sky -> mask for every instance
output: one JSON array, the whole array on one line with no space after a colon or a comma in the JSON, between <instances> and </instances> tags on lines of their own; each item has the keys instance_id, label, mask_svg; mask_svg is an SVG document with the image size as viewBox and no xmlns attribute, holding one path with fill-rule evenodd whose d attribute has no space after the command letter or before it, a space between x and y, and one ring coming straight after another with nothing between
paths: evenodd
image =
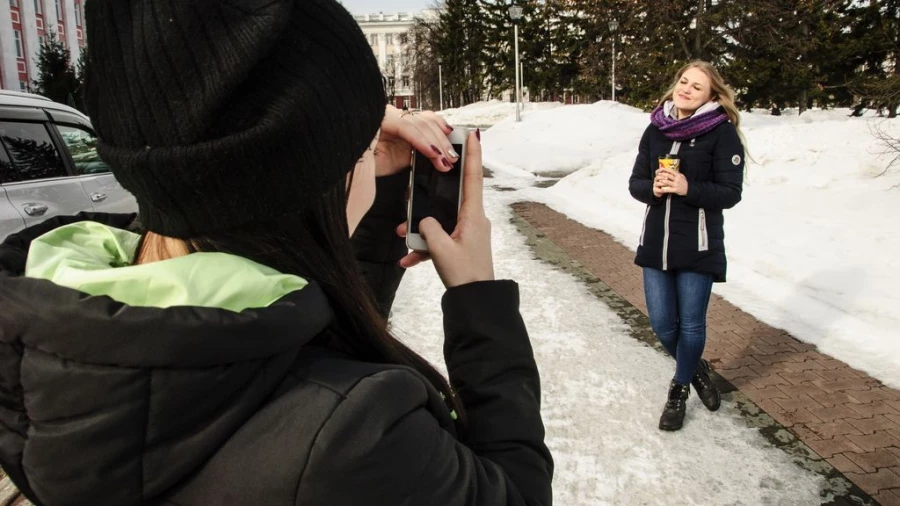
<instances>
[{"instance_id":1,"label":"sky","mask_svg":"<svg viewBox=\"0 0 900 506\"><path fill-rule=\"evenodd\" d=\"M406 12L417 12L432 5L436 0L341 0L343 4L351 13L356 14L376 13L381 12L387 13Z\"/></svg>"},{"instance_id":2,"label":"sky","mask_svg":"<svg viewBox=\"0 0 900 506\"><path fill-rule=\"evenodd\" d=\"M891 137L900 137L900 122L871 117L850 119L848 110L812 110L799 116L795 109L777 117L761 113L743 114L741 124L750 152L742 202L725 212L728 283L716 284L713 291L757 318L804 341L816 345L819 351L864 371L894 388L900 388L900 347L897 342L900 273L900 235L895 234L895 217L900 215L900 167L888 168L891 158L873 134L883 128ZM605 101L590 105L528 104L521 123L514 123L512 103L500 102L483 103L442 112L453 125L494 125L483 134L485 165L498 177L505 175L504 187L519 188L517 199L542 202L588 226L605 231L630 248L637 248L645 206L632 198L627 189L641 134L649 122L649 114L625 105ZM534 183L545 173L570 174L549 189L535 188Z\"/></svg>"}]
</instances>

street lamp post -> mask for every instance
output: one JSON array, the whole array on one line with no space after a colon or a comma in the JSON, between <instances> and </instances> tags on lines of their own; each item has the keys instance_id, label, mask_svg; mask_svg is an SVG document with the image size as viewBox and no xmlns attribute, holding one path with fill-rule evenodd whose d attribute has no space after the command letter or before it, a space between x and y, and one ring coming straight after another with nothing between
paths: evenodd
<instances>
[{"instance_id":1,"label":"street lamp post","mask_svg":"<svg viewBox=\"0 0 900 506\"><path fill-rule=\"evenodd\" d=\"M519 61L519 71L520 81L521 97L522 107L524 111L524 98L525 90L524 92L525 87L524 76L524 57L520 56Z\"/></svg>"},{"instance_id":2,"label":"street lamp post","mask_svg":"<svg viewBox=\"0 0 900 506\"><path fill-rule=\"evenodd\" d=\"M439 92L440 110L442 111L444 107L443 104L443 98L442 75L442 57L438 57L437 62L438 60L439 72Z\"/></svg>"},{"instance_id":3,"label":"street lamp post","mask_svg":"<svg viewBox=\"0 0 900 506\"><path fill-rule=\"evenodd\" d=\"M609 22L609 28L612 34L612 54L611 89L611 93L612 101L616 101L616 83L615 74L616 52L616 34L618 26L617 20L613 20Z\"/></svg>"},{"instance_id":4,"label":"street lamp post","mask_svg":"<svg viewBox=\"0 0 900 506\"><path fill-rule=\"evenodd\" d=\"M508 11L514 25L514 40L515 62L515 83L516 105L516 123L521 121L520 103L521 101L520 74L518 40L518 22L521 18L523 13L522 7L517 5L510 6Z\"/></svg>"}]
</instances>

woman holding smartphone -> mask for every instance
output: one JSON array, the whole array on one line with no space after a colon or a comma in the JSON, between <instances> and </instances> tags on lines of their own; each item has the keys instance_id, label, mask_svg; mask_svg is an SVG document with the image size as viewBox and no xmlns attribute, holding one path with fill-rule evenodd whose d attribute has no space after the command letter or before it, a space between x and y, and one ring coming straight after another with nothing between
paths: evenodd
<instances>
[{"instance_id":1,"label":"woman holding smartphone","mask_svg":"<svg viewBox=\"0 0 900 506\"><path fill-rule=\"evenodd\" d=\"M135 231L134 216L90 215L53 219L7 239L0 253L0 465L28 498L42 505L429 505L550 505L552 466L540 413L540 382L528 335L518 309L518 286L512 281L494 280L489 223L482 202L481 146L475 132L468 137L459 225L450 236L431 218L419 224L434 265L447 288L443 300L447 380L424 359L390 335L362 278L350 239L373 207L403 207L403 191L379 193L378 175L388 178L407 170L412 148L431 154L435 167L447 169L449 126L431 113L407 117L388 107L377 62L355 19L335 0L93 0L86 4L88 48L86 104L99 137L99 151L118 179L139 201L141 229ZM396 223L369 229L362 242L402 244ZM408 267L425 258L416 252L399 260ZM377 248L358 248L375 260Z\"/></svg>"},{"instance_id":2,"label":"woman holding smartphone","mask_svg":"<svg viewBox=\"0 0 900 506\"><path fill-rule=\"evenodd\" d=\"M726 274L723 210L735 206L741 199L744 163L744 147L739 129L740 117L734 102L735 95L712 64L695 60L679 69L673 83L651 115L651 123L644 132L629 184L630 195L647 205L635 263L643 268L645 297L652 328L665 349L676 359L676 368L659 426L663 430L677 430L682 427L691 383L705 407L714 412L720 405L720 395L709 376L709 363L702 358L706 340L706 315L713 282L725 282Z\"/></svg>"}]
</instances>

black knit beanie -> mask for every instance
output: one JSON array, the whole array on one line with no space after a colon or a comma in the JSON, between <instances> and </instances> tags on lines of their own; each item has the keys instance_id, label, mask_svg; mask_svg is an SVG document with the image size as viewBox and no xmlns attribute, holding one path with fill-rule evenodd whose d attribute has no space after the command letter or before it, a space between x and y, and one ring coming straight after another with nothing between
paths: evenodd
<instances>
[{"instance_id":1,"label":"black knit beanie","mask_svg":"<svg viewBox=\"0 0 900 506\"><path fill-rule=\"evenodd\" d=\"M116 178L138 199L141 222L150 230L171 237L191 237L296 213L339 182L354 166L376 134L384 114L385 96L378 64L358 24L336 0L92 0L86 3L88 54L85 102L99 138L99 153L112 167Z\"/></svg>"}]
</instances>

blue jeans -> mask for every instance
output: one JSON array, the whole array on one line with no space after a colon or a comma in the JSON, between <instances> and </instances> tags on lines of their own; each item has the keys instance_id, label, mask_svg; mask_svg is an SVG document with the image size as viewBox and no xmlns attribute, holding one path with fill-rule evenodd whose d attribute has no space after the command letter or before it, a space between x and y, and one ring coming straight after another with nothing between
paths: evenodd
<instances>
[{"instance_id":1,"label":"blue jeans","mask_svg":"<svg viewBox=\"0 0 900 506\"><path fill-rule=\"evenodd\" d=\"M706 340L706 317L713 280L713 275L683 271L663 271L651 268L644 268L643 273L645 297L652 329L664 347L676 360L676 370L674 381L684 385L689 384L702 356Z\"/></svg>"}]
</instances>

